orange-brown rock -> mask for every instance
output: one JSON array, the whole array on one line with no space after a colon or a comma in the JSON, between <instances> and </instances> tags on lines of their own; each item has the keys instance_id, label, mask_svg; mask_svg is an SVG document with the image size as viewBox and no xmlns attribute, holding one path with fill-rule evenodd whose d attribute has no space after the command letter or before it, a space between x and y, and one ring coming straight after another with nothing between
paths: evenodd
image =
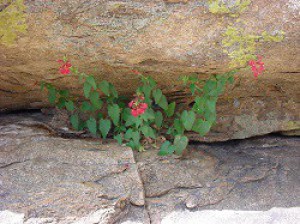
<instances>
[{"instance_id":1,"label":"orange-brown rock","mask_svg":"<svg viewBox=\"0 0 300 224\"><path fill-rule=\"evenodd\" d=\"M57 71L58 64L56 60L66 55L82 71L95 74L98 80L107 79L115 84L122 93L131 94L138 83L138 78L130 70L136 69L154 77L170 98L191 103L190 97L180 90L177 78L184 74L197 73L206 77L210 74L227 71L229 59L222 49L222 34L232 19L208 12L207 1L166 1L162 0L150 1L141 0L123 1L70 0L52 1L33 0L26 1L28 18L28 32L20 37L14 46L0 45L0 111L30 108L40 108L48 105L45 93L41 93L39 86L34 84L44 81L50 81L62 88L71 88L75 90L79 87L73 78L59 75ZM265 30L272 34L283 29L286 38L280 43L264 43L259 51L263 54L266 67L265 72L256 82L250 73L239 74L241 79L228 89L218 104L219 121L214 131L206 140L222 140L236 138L243 138L272 132L296 130L300 128L299 119L300 47L299 31L300 27L300 6L297 0L253 0L247 11L240 16L241 20L246 21L247 32L258 34Z\"/></svg>"}]
</instances>

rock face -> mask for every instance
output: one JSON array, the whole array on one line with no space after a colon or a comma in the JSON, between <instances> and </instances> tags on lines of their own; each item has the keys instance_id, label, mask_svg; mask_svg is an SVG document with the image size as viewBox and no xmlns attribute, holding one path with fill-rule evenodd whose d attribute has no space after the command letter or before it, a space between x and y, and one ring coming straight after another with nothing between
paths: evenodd
<instances>
[{"instance_id":1,"label":"rock face","mask_svg":"<svg viewBox=\"0 0 300 224\"><path fill-rule=\"evenodd\" d=\"M267 210L273 207L300 207L299 152L300 142L298 138L267 137L228 143L190 146L185 158L167 157L157 157L157 150L150 150L144 153L134 154L129 148L118 146L114 143L104 145L94 140L84 140L64 139L50 134L41 128L24 126L23 120L37 121L41 119L40 115L27 117L9 115L0 120L0 223L33 224L39 223L68 224L91 224L130 223L157 224L172 212L186 210L195 211L208 209L229 210ZM284 216L278 217L287 220Z\"/></svg>"},{"instance_id":2,"label":"rock face","mask_svg":"<svg viewBox=\"0 0 300 224\"><path fill-rule=\"evenodd\" d=\"M57 60L66 55L82 71L95 74L98 80L107 79L115 84L122 93L131 94L138 81L136 75L131 72L132 69L137 69L145 74L153 76L158 82L170 99L183 102L187 105L192 101L176 80L180 75L196 73L206 77L211 74L227 71L229 59L222 49L222 35L232 18L208 12L207 1L168 1L164 0L150 1L137 0L129 1L99 1L91 0L51 1L32 0L26 1L28 20L28 32L20 37L15 45L11 46L0 45L0 110L14 110L28 108L40 108L47 105L45 93L41 93L39 87L34 83L43 81L51 82L60 87L78 90L78 86L73 77L63 77L57 73ZM247 11L240 16L241 20L246 22L246 32L258 34L265 30L272 34L282 29L285 33L285 40L279 43L263 43L259 50L264 56L266 71L256 82L250 73L239 73L240 80L227 90L218 103L219 125L206 140L222 140L246 137L280 131L291 131L299 129L299 87L300 47L299 31L300 7L299 2L294 0L253 0ZM197 135L193 139L199 139Z\"/></svg>"},{"instance_id":3,"label":"rock face","mask_svg":"<svg viewBox=\"0 0 300 224\"><path fill-rule=\"evenodd\" d=\"M0 195L1 199L0 210L9 210L23 213L26 218L49 218L52 222L65 223L113 223L119 219L119 215L127 216L129 206L143 206L145 202L143 186L133 157L133 153L128 147L120 147L115 144L104 145L97 141L86 141L57 138L50 135L47 130L30 128L18 123L20 119L16 117L12 119L16 122L10 125L4 120L0 120L0 155ZM40 119L33 116L32 120Z\"/></svg>"}]
</instances>

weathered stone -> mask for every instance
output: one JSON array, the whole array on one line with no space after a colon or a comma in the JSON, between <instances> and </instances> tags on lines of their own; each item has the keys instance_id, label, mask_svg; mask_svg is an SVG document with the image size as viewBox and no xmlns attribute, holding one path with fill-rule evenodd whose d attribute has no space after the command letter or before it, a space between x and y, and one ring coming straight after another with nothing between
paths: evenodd
<instances>
[{"instance_id":1,"label":"weathered stone","mask_svg":"<svg viewBox=\"0 0 300 224\"><path fill-rule=\"evenodd\" d=\"M98 220L97 223L110 223L121 215L126 214L126 205L130 203L139 206L144 206L144 196L143 185L139 176L132 152L128 147L119 147L115 144L102 145L99 141L89 140L62 139L50 135L46 130L23 126L19 124L9 124L6 119L0 122L0 195L1 199L0 210L7 210L24 213L26 218L47 217L59 220L65 217L81 223L96 223L88 220ZM18 120L17 116L11 120Z\"/></svg>"},{"instance_id":2,"label":"weathered stone","mask_svg":"<svg viewBox=\"0 0 300 224\"><path fill-rule=\"evenodd\" d=\"M60 88L68 88L78 92L78 85L72 77L61 77L57 71L57 60L66 54L72 62L82 71L95 74L98 80L107 79L115 84L122 93L131 95L138 82L137 77L130 71L134 68L154 77L170 99L174 99L178 102L193 103L176 79L181 75L195 73L199 74L206 78L209 74L220 73L228 70L228 58L224 53L221 45L223 32L232 19L208 12L207 1L186 0L128 1L84 1L80 0L46 1L26 1L29 27L27 34L20 37L14 46L0 46L0 110L11 110L27 108L40 108L48 105L46 93L41 93L36 83L43 81L52 82ZM300 6L296 0L253 0L248 9L240 18L247 23L246 32L258 34L265 30L273 34L282 29L286 34L282 43L264 43L259 51L264 55L266 72L255 82L250 71L239 75L242 80L226 90L225 96L220 100L218 106L219 122L214 131L204 140L193 134L192 139L209 141L244 138L272 132L295 130L299 129L299 81L300 51L299 30Z\"/></svg>"},{"instance_id":3,"label":"weathered stone","mask_svg":"<svg viewBox=\"0 0 300 224\"><path fill-rule=\"evenodd\" d=\"M291 138L275 136L270 136L247 140L222 143L191 145L184 158L179 158L175 156L165 157L157 157L157 150L152 149L144 153L133 153L128 147L121 147L112 142L105 145L94 139L65 139L55 136L42 126L32 127L25 125L24 121L31 122L41 121L44 117L39 114L29 116L13 115L1 116L0 126L0 223L14 223L7 222L8 216L17 224L80 224L141 223L145 224L156 223L169 219L164 217L175 211L182 212L187 209L194 211L209 209L233 210L267 210L273 207L300 207L300 181L299 177L300 167L300 143L299 138ZM280 215L281 220L289 219Z\"/></svg>"},{"instance_id":4,"label":"weathered stone","mask_svg":"<svg viewBox=\"0 0 300 224\"><path fill-rule=\"evenodd\" d=\"M173 211L181 211L188 208L193 211L207 209L218 209L222 210L226 209L249 210L269 209L275 206L282 207L295 207L300 205L300 198L297 193L300 189L300 178L295 176L300 170L299 155L299 150L300 144L299 139L282 139L278 137L265 137L260 139L255 139L227 144L219 144L192 146L189 154L185 159L163 158L155 156L154 152L141 153L136 156L140 173L143 180L145 191L146 203L152 223L160 223L165 216Z\"/></svg>"},{"instance_id":5,"label":"weathered stone","mask_svg":"<svg viewBox=\"0 0 300 224\"><path fill-rule=\"evenodd\" d=\"M263 224L273 223L280 224L298 224L300 219L300 208L273 208L267 211L247 211L225 210L220 210L200 211L194 212L188 211L174 212L162 220L161 224L180 224L188 222L190 223L213 224L225 223L244 224L254 224L258 223Z\"/></svg>"}]
</instances>

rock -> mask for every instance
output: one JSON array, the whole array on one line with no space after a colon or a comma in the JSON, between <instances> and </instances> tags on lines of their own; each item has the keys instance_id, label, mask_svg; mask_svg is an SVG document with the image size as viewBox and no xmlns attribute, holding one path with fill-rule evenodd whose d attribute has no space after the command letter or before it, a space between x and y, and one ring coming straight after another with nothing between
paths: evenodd
<instances>
[{"instance_id":1,"label":"rock","mask_svg":"<svg viewBox=\"0 0 300 224\"><path fill-rule=\"evenodd\" d=\"M300 208L274 208L267 211L234 211L230 210L216 211L218 210L206 211L192 212L188 211L178 212L174 212L167 217L163 219L162 224L180 224L184 223L188 220L189 223L218 224L222 222L238 224L253 224L257 223L264 224L272 223L281 224L298 224L300 219Z\"/></svg>"},{"instance_id":2,"label":"rock","mask_svg":"<svg viewBox=\"0 0 300 224\"><path fill-rule=\"evenodd\" d=\"M1 199L0 210L9 210L24 214L26 218L52 218L60 223L82 223L110 223L114 220L117 221L121 216L126 214L127 206L131 204L138 206L144 206L144 190L131 149L126 147L120 147L115 144L102 145L98 140L86 140L64 139L53 136L45 130L21 125L17 123L13 124L0 120L0 195ZM17 121L19 116L12 116L11 121Z\"/></svg>"},{"instance_id":3,"label":"rock","mask_svg":"<svg viewBox=\"0 0 300 224\"><path fill-rule=\"evenodd\" d=\"M190 145L184 158L179 158L175 156L163 157L157 157L157 150L151 149L143 153L133 152L129 148L118 146L113 141L105 145L94 139L65 139L54 135L40 127L22 125L26 121L32 121L40 120L43 116L39 114L31 115L19 115L21 114L1 116L0 124L0 223L41 224L51 223L56 224L88 224L133 223L154 224L169 220L171 216L184 214L186 209L196 212L209 209L220 210L249 210L253 211L268 210L274 207L300 207L300 181L299 177L300 169L300 142L299 138L293 137L268 136L240 141L232 141L225 143L204 144ZM291 216L282 211L278 211L278 218L283 223L287 222Z\"/></svg>"},{"instance_id":4,"label":"rock","mask_svg":"<svg viewBox=\"0 0 300 224\"><path fill-rule=\"evenodd\" d=\"M300 131L298 128L297 130L285 131L280 132L280 134L287 136L300 136Z\"/></svg>"},{"instance_id":5,"label":"rock","mask_svg":"<svg viewBox=\"0 0 300 224\"><path fill-rule=\"evenodd\" d=\"M0 220L2 224L23 224L24 214L19 214L8 211L4 210L6 211L0 211Z\"/></svg>"},{"instance_id":6,"label":"rock","mask_svg":"<svg viewBox=\"0 0 300 224\"><path fill-rule=\"evenodd\" d=\"M177 211L181 218L182 210L189 209L192 211L200 211L208 209L215 209L222 210L226 209L243 210L265 210L274 207L295 207L299 206L300 198L297 193L300 189L300 180L296 175L300 172L299 153L300 141L296 138L265 137L254 139L234 142L229 144L220 143L218 144L190 146L189 154L186 159L181 159L158 157L153 152L149 151L145 153L137 154L136 158L145 190L146 203L151 219L151 223L161 223L161 220L173 211ZM170 221L169 217L165 219Z\"/></svg>"},{"instance_id":7,"label":"rock","mask_svg":"<svg viewBox=\"0 0 300 224\"><path fill-rule=\"evenodd\" d=\"M62 76L57 73L58 65L56 61L65 55L82 71L95 74L98 80L108 79L115 84L122 94L131 95L138 82L136 75L132 73L132 69L136 69L155 78L168 97L179 102L192 103L192 99L176 80L182 75L196 73L207 79L209 74L221 73L228 70L228 58L224 53L221 45L223 32L232 19L208 12L208 7L205 2L180 0L136 1L85 1L83 5L80 0L50 2L36 0L26 1L28 20L28 32L20 36L15 45L9 46L0 45L0 111L44 107L48 105L45 91L41 93L38 83L42 81L52 82L60 88L67 88L78 93L79 87L75 78ZM203 139L191 134L192 140L211 141L219 141L244 138L282 131L299 130L299 80L300 43L298 34L299 28L299 3L293 0L253 0L249 8L240 18L247 24L246 31L257 34L265 30L273 34L283 29L286 38L280 43L264 43L259 50L263 54L266 67L265 73L256 82L249 72L239 74L240 80L226 90L226 94L218 102L218 125L210 135ZM261 5L269 5L263 9Z\"/></svg>"}]
</instances>

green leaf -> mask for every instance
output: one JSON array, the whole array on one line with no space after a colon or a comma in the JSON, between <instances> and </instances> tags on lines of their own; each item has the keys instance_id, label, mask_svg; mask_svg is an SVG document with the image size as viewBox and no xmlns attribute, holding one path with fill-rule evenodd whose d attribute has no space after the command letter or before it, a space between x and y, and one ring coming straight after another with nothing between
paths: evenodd
<instances>
[{"instance_id":1,"label":"green leaf","mask_svg":"<svg viewBox=\"0 0 300 224\"><path fill-rule=\"evenodd\" d=\"M99 129L103 138L106 139L107 135L108 134L110 129L111 129L111 121L107 119L101 119L99 123Z\"/></svg>"},{"instance_id":2,"label":"green leaf","mask_svg":"<svg viewBox=\"0 0 300 224\"><path fill-rule=\"evenodd\" d=\"M149 126L142 126L144 127L140 127L142 128L140 129L145 137L151 137L149 138L155 139L156 137L156 135L153 129Z\"/></svg>"},{"instance_id":3,"label":"green leaf","mask_svg":"<svg viewBox=\"0 0 300 224\"><path fill-rule=\"evenodd\" d=\"M183 134L184 132L184 128L182 122L181 123L180 119L176 118L174 121L174 127L177 133L179 134Z\"/></svg>"},{"instance_id":4,"label":"green leaf","mask_svg":"<svg viewBox=\"0 0 300 224\"><path fill-rule=\"evenodd\" d=\"M169 127L166 133L168 135L173 135L174 131L174 127Z\"/></svg>"},{"instance_id":5,"label":"green leaf","mask_svg":"<svg viewBox=\"0 0 300 224\"><path fill-rule=\"evenodd\" d=\"M79 120L78 130L82 131L86 126L85 122Z\"/></svg>"},{"instance_id":6,"label":"green leaf","mask_svg":"<svg viewBox=\"0 0 300 224\"><path fill-rule=\"evenodd\" d=\"M230 76L228 79L229 83L232 84L234 83L234 76Z\"/></svg>"},{"instance_id":7,"label":"green leaf","mask_svg":"<svg viewBox=\"0 0 300 224\"><path fill-rule=\"evenodd\" d=\"M131 128L127 130L124 136L125 139L127 140L132 139L132 135L133 131Z\"/></svg>"},{"instance_id":8,"label":"green leaf","mask_svg":"<svg viewBox=\"0 0 300 224\"><path fill-rule=\"evenodd\" d=\"M90 117L90 119L86 121L86 123L87 127L92 134L95 135L97 134L97 123L95 118L94 117Z\"/></svg>"},{"instance_id":9,"label":"green leaf","mask_svg":"<svg viewBox=\"0 0 300 224\"><path fill-rule=\"evenodd\" d=\"M191 85L190 83L190 89L193 96L195 94L196 86L193 82Z\"/></svg>"},{"instance_id":10,"label":"green leaf","mask_svg":"<svg viewBox=\"0 0 300 224\"><path fill-rule=\"evenodd\" d=\"M227 81L227 77L223 77L218 81L216 89L216 96L218 96L223 92Z\"/></svg>"},{"instance_id":11,"label":"green leaf","mask_svg":"<svg viewBox=\"0 0 300 224\"><path fill-rule=\"evenodd\" d=\"M152 94L154 98L156 104L159 104L160 101L162 96L162 91L159 89L154 89Z\"/></svg>"},{"instance_id":12,"label":"green leaf","mask_svg":"<svg viewBox=\"0 0 300 224\"><path fill-rule=\"evenodd\" d=\"M192 109L193 109L193 111L200 115L203 115L205 109L204 105L205 103L205 99L202 97L199 96L195 98L195 102Z\"/></svg>"},{"instance_id":13,"label":"green leaf","mask_svg":"<svg viewBox=\"0 0 300 224\"><path fill-rule=\"evenodd\" d=\"M40 84L40 90L43 91L46 84L47 83L43 82Z\"/></svg>"},{"instance_id":14,"label":"green leaf","mask_svg":"<svg viewBox=\"0 0 300 224\"><path fill-rule=\"evenodd\" d=\"M142 122L142 120L137 117L135 117L130 114L130 116L126 119L125 126L127 127L131 126L135 124L137 126L139 126Z\"/></svg>"},{"instance_id":15,"label":"green leaf","mask_svg":"<svg viewBox=\"0 0 300 224\"><path fill-rule=\"evenodd\" d=\"M77 74L78 74L78 68L77 68L73 66L70 68L70 70L71 72Z\"/></svg>"},{"instance_id":16,"label":"green leaf","mask_svg":"<svg viewBox=\"0 0 300 224\"><path fill-rule=\"evenodd\" d=\"M65 98L69 96L69 91L67 90L60 90L59 93L60 96L65 97Z\"/></svg>"},{"instance_id":17,"label":"green leaf","mask_svg":"<svg viewBox=\"0 0 300 224\"><path fill-rule=\"evenodd\" d=\"M79 116L77 114L73 114L72 116L71 114L70 121L72 125L75 130L79 130Z\"/></svg>"},{"instance_id":18,"label":"green leaf","mask_svg":"<svg viewBox=\"0 0 300 224\"><path fill-rule=\"evenodd\" d=\"M205 83L205 84L203 89L206 94L211 94L211 91L215 89L216 87L217 82L213 80L207 80Z\"/></svg>"},{"instance_id":19,"label":"green leaf","mask_svg":"<svg viewBox=\"0 0 300 224\"><path fill-rule=\"evenodd\" d=\"M152 90L156 85L157 84L155 80L151 77L148 77L149 84L151 87Z\"/></svg>"},{"instance_id":20,"label":"green leaf","mask_svg":"<svg viewBox=\"0 0 300 224\"><path fill-rule=\"evenodd\" d=\"M74 111L75 107L73 101L67 101L65 104L67 110L70 111Z\"/></svg>"},{"instance_id":21,"label":"green leaf","mask_svg":"<svg viewBox=\"0 0 300 224\"><path fill-rule=\"evenodd\" d=\"M86 78L86 82L90 84L90 87L91 85L94 89L95 91L97 89L97 85L93 76L89 76Z\"/></svg>"},{"instance_id":22,"label":"green leaf","mask_svg":"<svg viewBox=\"0 0 300 224\"><path fill-rule=\"evenodd\" d=\"M180 79L183 83L184 85L188 85L187 84L189 80L189 77L185 75L186 76L181 76Z\"/></svg>"},{"instance_id":23,"label":"green leaf","mask_svg":"<svg viewBox=\"0 0 300 224\"><path fill-rule=\"evenodd\" d=\"M205 110L204 114L204 118L212 124L216 121L216 111L214 112L208 111L210 110Z\"/></svg>"},{"instance_id":24,"label":"green leaf","mask_svg":"<svg viewBox=\"0 0 300 224\"><path fill-rule=\"evenodd\" d=\"M174 102L173 102L169 104L167 110L165 112L167 116L168 117L172 117L174 115L176 103Z\"/></svg>"},{"instance_id":25,"label":"green leaf","mask_svg":"<svg viewBox=\"0 0 300 224\"><path fill-rule=\"evenodd\" d=\"M103 103L103 102L99 97L99 93L95 91L94 91L90 93L90 97L89 97L92 104L95 108L97 110L98 110L102 107Z\"/></svg>"},{"instance_id":26,"label":"green leaf","mask_svg":"<svg viewBox=\"0 0 300 224\"><path fill-rule=\"evenodd\" d=\"M128 129L123 125L120 125L122 126L115 127L114 131L118 133L124 132Z\"/></svg>"},{"instance_id":27,"label":"green leaf","mask_svg":"<svg viewBox=\"0 0 300 224\"><path fill-rule=\"evenodd\" d=\"M216 111L216 99L210 99L212 100L207 99L205 103L206 105L206 107L210 112L215 113Z\"/></svg>"},{"instance_id":28,"label":"green leaf","mask_svg":"<svg viewBox=\"0 0 300 224\"><path fill-rule=\"evenodd\" d=\"M163 117L162 113L159 111L158 110L155 114L155 125L158 126L156 127L160 129L162 127Z\"/></svg>"},{"instance_id":29,"label":"green leaf","mask_svg":"<svg viewBox=\"0 0 300 224\"><path fill-rule=\"evenodd\" d=\"M158 153L158 155L162 156L169 155L174 153L175 149L174 145L170 144L172 143L168 141L166 141L161 145L160 150Z\"/></svg>"},{"instance_id":30,"label":"green leaf","mask_svg":"<svg viewBox=\"0 0 300 224\"><path fill-rule=\"evenodd\" d=\"M140 139L140 133L138 131L134 131L133 133L132 131L132 139L134 143L136 146L140 146L140 141L139 143Z\"/></svg>"},{"instance_id":31,"label":"green leaf","mask_svg":"<svg viewBox=\"0 0 300 224\"><path fill-rule=\"evenodd\" d=\"M168 108L168 104L167 99L165 95L162 95L160 100L158 104L162 109L166 111Z\"/></svg>"},{"instance_id":32,"label":"green leaf","mask_svg":"<svg viewBox=\"0 0 300 224\"><path fill-rule=\"evenodd\" d=\"M113 96L113 97L117 98L118 96L118 94L113 84L109 83L109 91Z\"/></svg>"},{"instance_id":33,"label":"green leaf","mask_svg":"<svg viewBox=\"0 0 300 224\"><path fill-rule=\"evenodd\" d=\"M139 146L135 144L133 140L130 141L125 145L128 146L133 150L138 149Z\"/></svg>"},{"instance_id":34,"label":"green leaf","mask_svg":"<svg viewBox=\"0 0 300 224\"><path fill-rule=\"evenodd\" d=\"M146 99L147 97L149 100L151 93L151 87L148 85L144 85L142 88L142 90Z\"/></svg>"},{"instance_id":35,"label":"green leaf","mask_svg":"<svg viewBox=\"0 0 300 224\"><path fill-rule=\"evenodd\" d=\"M57 103L57 106L59 109L63 109L64 108L66 103L66 99L64 97L60 97Z\"/></svg>"},{"instance_id":36,"label":"green leaf","mask_svg":"<svg viewBox=\"0 0 300 224\"><path fill-rule=\"evenodd\" d=\"M155 115L154 111L150 108L151 109L147 109L144 114L143 114L139 117L145 121L151 120L155 120Z\"/></svg>"},{"instance_id":37,"label":"green leaf","mask_svg":"<svg viewBox=\"0 0 300 224\"><path fill-rule=\"evenodd\" d=\"M131 112L131 111L128 107L122 110L122 118L124 121L128 121L126 120L130 117L132 117Z\"/></svg>"},{"instance_id":38,"label":"green leaf","mask_svg":"<svg viewBox=\"0 0 300 224\"><path fill-rule=\"evenodd\" d=\"M48 89L49 92L48 99L51 104L55 104L57 91L56 90L54 87L50 86Z\"/></svg>"},{"instance_id":39,"label":"green leaf","mask_svg":"<svg viewBox=\"0 0 300 224\"><path fill-rule=\"evenodd\" d=\"M201 119L197 119L192 129L194 131L198 133L203 137L204 136L209 132L211 127L211 123L208 121L204 121Z\"/></svg>"},{"instance_id":40,"label":"green leaf","mask_svg":"<svg viewBox=\"0 0 300 224\"><path fill-rule=\"evenodd\" d=\"M187 131L190 131L192 129L196 116L194 112L195 111L186 111L186 110L182 112L181 117L181 121L184 127Z\"/></svg>"},{"instance_id":41,"label":"green leaf","mask_svg":"<svg viewBox=\"0 0 300 224\"><path fill-rule=\"evenodd\" d=\"M186 148L188 144L188 138L185 136L180 135L176 135L174 140L175 152L176 154L181 155L184 149L186 149Z\"/></svg>"},{"instance_id":42,"label":"green leaf","mask_svg":"<svg viewBox=\"0 0 300 224\"><path fill-rule=\"evenodd\" d=\"M80 110L81 108L81 111L85 112L90 111L92 111L92 107L90 103L85 101L82 103Z\"/></svg>"},{"instance_id":43,"label":"green leaf","mask_svg":"<svg viewBox=\"0 0 300 224\"><path fill-rule=\"evenodd\" d=\"M84 88L83 86L84 90L84 96L87 98L89 98L90 93L92 86L91 87L90 83L86 82L84 82Z\"/></svg>"},{"instance_id":44,"label":"green leaf","mask_svg":"<svg viewBox=\"0 0 300 224\"><path fill-rule=\"evenodd\" d=\"M108 108L108 114L111 118L114 124L114 125L118 126L118 125L120 118L120 109L118 105L116 104L112 104L114 105L109 105Z\"/></svg>"},{"instance_id":45,"label":"green leaf","mask_svg":"<svg viewBox=\"0 0 300 224\"><path fill-rule=\"evenodd\" d=\"M100 112L98 112L96 116L96 119L100 120L101 119L104 117L102 113Z\"/></svg>"},{"instance_id":46,"label":"green leaf","mask_svg":"<svg viewBox=\"0 0 300 224\"><path fill-rule=\"evenodd\" d=\"M98 85L98 89L99 87L103 93L107 96L111 95L110 94L110 90L109 92L110 86L108 82L104 80L105 81L103 81Z\"/></svg>"},{"instance_id":47,"label":"green leaf","mask_svg":"<svg viewBox=\"0 0 300 224\"><path fill-rule=\"evenodd\" d=\"M115 134L114 139L117 140L118 144L121 145L122 143L122 135L120 134L117 135L116 136Z\"/></svg>"}]
</instances>

